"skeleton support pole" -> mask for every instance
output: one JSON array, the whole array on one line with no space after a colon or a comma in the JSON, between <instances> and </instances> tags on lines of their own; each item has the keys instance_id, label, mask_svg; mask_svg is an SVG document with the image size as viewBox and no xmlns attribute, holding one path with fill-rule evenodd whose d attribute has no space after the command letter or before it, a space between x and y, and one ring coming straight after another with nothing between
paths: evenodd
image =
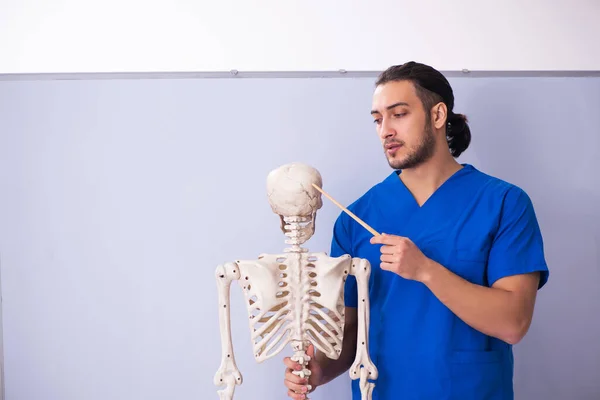
<instances>
[{"instance_id":1,"label":"skeleton support pole","mask_svg":"<svg viewBox=\"0 0 600 400\"><path fill-rule=\"evenodd\" d=\"M218 266L215 272L215 277L217 282L219 310L219 320L221 340L222 356L220 366L214 377L214 383L217 387L225 385L224 389L218 391L220 400L232 400L236 384L240 386L243 380L240 372L236 365L233 350L233 345L231 336L230 315L230 289L232 280L239 280L240 276L239 268L236 263L229 262Z\"/></svg>"},{"instance_id":2,"label":"skeleton support pole","mask_svg":"<svg viewBox=\"0 0 600 400\"><path fill-rule=\"evenodd\" d=\"M370 308L368 287L371 270L369 261L365 259L353 258L350 274L355 276L357 282L358 300L358 308L357 313L358 317L357 336L357 351L355 360L350 369L349 373L352 380L360 378L361 400L371 400L375 383L367 381L370 380L376 380L378 376L378 370L370 358L368 351L369 324L370 322Z\"/></svg>"}]
</instances>

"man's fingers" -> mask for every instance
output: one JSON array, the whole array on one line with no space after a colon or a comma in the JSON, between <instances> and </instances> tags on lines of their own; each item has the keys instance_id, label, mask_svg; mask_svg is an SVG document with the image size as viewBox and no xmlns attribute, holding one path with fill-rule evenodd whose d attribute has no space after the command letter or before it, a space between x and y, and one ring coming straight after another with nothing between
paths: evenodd
<instances>
[{"instance_id":1,"label":"man's fingers","mask_svg":"<svg viewBox=\"0 0 600 400\"><path fill-rule=\"evenodd\" d=\"M302 369L302 366L298 363L292 360L291 359L290 357L286 357L285 359L284 357L284 365L293 370L297 370L298 371Z\"/></svg>"},{"instance_id":2,"label":"man's fingers","mask_svg":"<svg viewBox=\"0 0 600 400\"><path fill-rule=\"evenodd\" d=\"M380 261L388 263L396 263L400 262L401 259L400 255L396 254L391 255L387 254L382 254L380 257Z\"/></svg>"},{"instance_id":3,"label":"man's fingers","mask_svg":"<svg viewBox=\"0 0 600 400\"><path fill-rule=\"evenodd\" d=\"M385 235L377 236L373 236L370 240L371 245L372 244L381 244L385 246L393 246L403 244L408 239L405 237L393 235Z\"/></svg>"},{"instance_id":4,"label":"man's fingers","mask_svg":"<svg viewBox=\"0 0 600 400\"><path fill-rule=\"evenodd\" d=\"M388 262L384 262L380 263L381 270L385 270L392 271L394 269L393 266L394 264Z\"/></svg>"},{"instance_id":5,"label":"man's fingers","mask_svg":"<svg viewBox=\"0 0 600 400\"><path fill-rule=\"evenodd\" d=\"M288 397L292 398L293 399L304 399L306 398L306 394L304 393L295 393L294 391L290 390L288 390Z\"/></svg>"},{"instance_id":6,"label":"man's fingers","mask_svg":"<svg viewBox=\"0 0 600 400\"><path fill-rule=\"evenodd\" d=\"M293 373L292 369L287 369L285 375L285 380L299 385L305 384L309 383L307 378L303 378Z\"/></svg>"},{"instance_id":7,"label":"man's fingers","mask_svg":"<svg viewBox=\"0 0 600 400\"><path fill-rule=\"evenodd\" d=\"M402 237L396 235L386 234L385 233L378 236L375 236L371 237L370 242L373 244L392 244L397 243L399 239L402 239Z\"/></svg>"},{"instance_id":8,"label":"man's fingers","mask_svg":"<svg viewBox=\"0 0 600 400\"><path fill-rule=\"evenodd\" d=\"M299 384L285 380L284 383L287 388L292 391L296 393L308 393L308 388L305 383L305 385L303 385Z\"/></svg>"},{"instance_id":9,"label":"man's fingers","mask_svg":"<svg viewBox=\"0 0 600 400\"><path fill-rule=\"evenodd\" d=\"M313 343L312 345L311 343L308 347L306 352L308 356L312 357L310 358L313 359L314 357L315 351Z\"/></svg>"},{"instance_id":10,"label":"man's fingers","mask_svg":"<svg viewBox=\"0 0 600 400\"><path fill-rule=\"evenodd\" d=\"M285 386L288 388L288 396L294 399L305 399L308 392L308 378L302 378L294 374L293 374L291 370L287 370L286 375L284 381Z\"/></svg>"},{"instance_id":11,"label":"man's fingers","mask_svg":"<svg viewBox=\"0 0 600 400\"><path fill-rule=\"evenodd\" d=\"M392 254L399 251L399 249L397 245L384 245L380 248L380 252L383 254Z\"/></svg>"}]
</instances>

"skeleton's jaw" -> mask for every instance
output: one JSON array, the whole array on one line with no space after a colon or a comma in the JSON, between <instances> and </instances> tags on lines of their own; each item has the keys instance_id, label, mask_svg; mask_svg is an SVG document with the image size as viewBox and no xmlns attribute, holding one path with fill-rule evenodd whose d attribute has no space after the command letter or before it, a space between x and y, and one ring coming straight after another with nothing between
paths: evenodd
<instances>
[{"instance_id":1,"label":"skeleton's jaw","mask_svg":"<svg viewBox=\"0 0 600 400\"><path fill-rule=\"evenodd\" d=\"M300 246L310 239L314 235L315 229L316 211L311 217L303 216L280 216L282 223L282 230L287 238L285 243L293 246L285 249L286 252L306 252L309 250Z\"/></svg>"}]
</instances>

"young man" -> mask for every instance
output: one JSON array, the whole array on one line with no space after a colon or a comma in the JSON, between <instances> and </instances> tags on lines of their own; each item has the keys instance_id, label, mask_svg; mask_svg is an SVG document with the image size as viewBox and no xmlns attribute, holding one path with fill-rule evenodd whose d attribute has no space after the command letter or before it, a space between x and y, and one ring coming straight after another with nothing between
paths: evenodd
<instances>
[{"instance_id":1,"label":"young man","mask_svg":"<svg viewBox=\"0 0 600 400\"><path fill-rule=\"evenodd\" d=\"M385 70L377 80L371 113L388 162L394 171L348 208L384 235L376 238L342 212L334 226L331 256L346 254L369 259L372 267L369 289L371 312L369 342L369 353L379 372L373 395L373 400L422 399L483 400L510 400L514 399L512 346L523 338L531 323L537 291L546 283L548 276L541 235L532 203L525 192L516 186L485 174L468 164L460 164L455 160L469 145L471 136L466 117L453 111L454 97L450 85L441 73L426 65L411 62ZM291 373L299 366L287 357L285 380L289 397L299 399L348 370L356 355L357 295L356 281L351 275L346 282L346 313L345 342L340 359L332 361L319 354L309 364L312 373L308 382ZM357 380L352 383L353 400L361 399Z\"/></svg>"}]
</instances>

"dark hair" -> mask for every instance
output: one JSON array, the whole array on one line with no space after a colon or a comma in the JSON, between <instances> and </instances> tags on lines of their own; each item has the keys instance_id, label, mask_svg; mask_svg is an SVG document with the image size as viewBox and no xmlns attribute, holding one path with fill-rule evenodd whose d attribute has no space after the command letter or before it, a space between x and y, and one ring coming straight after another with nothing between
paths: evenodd
<instances>
[{"instance_id":1,"label":"dark hair","mask_svg":"<svg viewBox=\"0 0 600 400\"><path fill-rule=\"evenodd\" d=\"M444 102L448 109L446 132L447 141L452 155L457 157L468 148L471 141L471 135L467 117L462 114L457 114L453 113L454 101L453 91L447 79L437 70L427 65L412 61L401 65L392 66L380 74L376 82L376 87L391 81L398 81L405 80L412 81L416 89L417 94L423 105L425 111L429 113L432 107L439 102Z\"/></svg>"}]
</instances>

